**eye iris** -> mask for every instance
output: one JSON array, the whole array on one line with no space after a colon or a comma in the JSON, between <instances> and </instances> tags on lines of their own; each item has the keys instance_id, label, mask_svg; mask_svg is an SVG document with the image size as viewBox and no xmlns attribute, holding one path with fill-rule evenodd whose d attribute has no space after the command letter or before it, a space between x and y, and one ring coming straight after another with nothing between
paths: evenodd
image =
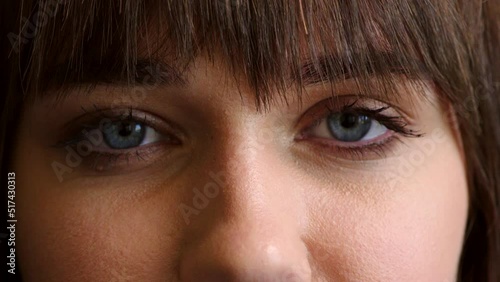
<instances>
[{"instance_id":1,"label":"eye iris","mask_svg":"<svg viewBox=\"0 0 500 282\"><path fill-rule=\"evenodd\" d=\"M372 120L368 117L364 115L358 115L350 113L340 113L338 114L334 114L328 117L328 128L330 132L334 137L340 141L347 142L352 142L361 140L369 131L372 124Z\"/></svg>"},{"instance_id":2,"label":"eye iris","mask_svg":"<svg viewBox=\"0 0 500 282\"><path fill-rule=\"evenodd\" d=\"M145 135L145 126L139 123L132 121L118 121L107 124L103 130L103 136L105 141L108 146L114 149L124 149L139 146L144 139Z\"/></svg>"}]
</instances>

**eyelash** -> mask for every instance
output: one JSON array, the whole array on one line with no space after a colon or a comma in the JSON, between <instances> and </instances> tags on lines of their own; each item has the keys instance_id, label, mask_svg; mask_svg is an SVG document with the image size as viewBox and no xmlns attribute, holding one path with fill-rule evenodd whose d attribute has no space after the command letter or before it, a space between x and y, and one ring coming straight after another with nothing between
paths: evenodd
<instances>
[{"instance_id":1,"label":"eyelash","mask_svg":"<svg viewBox=\"0 0 500 282\"><path fill-rule=\"evenodd\" d=\"M77 120L83 116L90 115L90 118L85 118L90 122L71 122L78 124L76 130L71 130L70 138L57 143L52 147L60 148L68 146L73 148L83 141L89 141L84 132L89 132L100 128L100 121L107 119L114 122L119 121L125 122L130 121L140 122L144 125L152 128L156 130L155 122L148 118L147 114L142 112L135 108L131 107L124 110L114 111L122 114L112 113L112 111L106 108L100 108L94 105L92 112L82 107L84 114L75 119ZM125 161L128 166L132 158L136 158L137 161L145 161L148 157L156 152L158 144L154 143L128 149L112 149L108 152L102 151L92 151L90 157L87 161L90 161L92 169L99 171L108 170L116 165L120 161ZM167 133L169 141L176 145L181 144L180 139L176 137L174 133ZM141 118L139 114L143 116Z\"/></svg>"},{"instance_id":2,"label":"eyelash","mask_svg":"<svg viewBox=\"0 0 500 282\"><path fill-rule=\"evenodd\" d=\"M301 141L308 139L307 132L312 128L319 125L321 121L331 115L339 112L360 115L364 115L378 122L394 133L390 136L379 142L370 142L366 144L353 146L333 144L331 140L323 138L313 138L316 144L332 152L332 156L339 156L350 159L361 160L373 155L380 157L385 157L386 152L390 150L393 143L397 141L402 142L404 137L419 137L423 136L417 131L408 128L408 124L401 115L388 115L382 113L391 108L387 106L372 108L362 106L358 106L359 98L351 103L345 103L339 107L339 111L334 109L327 104L323 113L313 113L315 120L308 125L301 132L296 140ZM80 116L93 115L91 123L82 123L78 126L77 135L56 144L54 147L63 147L67 146L74 147L80 142L88 140L84 133L85 130L94 130L99 128L99 121L105 119L109 119L113 121L138 121L156 130L155 123L148 119L147 114L143 113L132 107L129 107L124 115L124 110L119 111L123 114L111 114L109 109L99 108L94 105L92 113L82 107L84 114ZM137 158L137 161L144 161L155 152L154 145L147 144L135 148L119 150L115 149L114 152L92 152L93 157L92 166L94 170L103 170L102 167L114 167L119 160L125 161L128 166L131 157ZM168 134L172 137L179 140L174 134ZM144 114L142 118L138 117L138 113Z\"/></svg>"},{"instance_id":3,"label":"eyelash","mask_svg":"<svg viewBox=\"0 0 500 282\"><path fill-rule=\"evenodd\" d=\"M355 106L359 100L355 100L353 103L344 105L340 112L344 113L348 113L360 115L365 115L372 119L376 120L390 130L400 134L407 137L420 137L423 135L418 133L414 130L408 128L408 124L401 115L393 116L386 115L381 113L391 108L388 106L380 107L375 109L371 109L366 107ZM327 107L329 114L333 114L339 112Z\"/></svg>"},{"instance_id":4,"label":"eyelash","mask_svg":"<svg viewBox=\"0 0 500 282\"><path fill-rule=\"evenodd\" d=\"M387 106L372 108L357 105L360 99L357 99L350 103L345 103L336 110L327 104L325 105L326 113L316 114L316 119L306 127L296 140L301 141L311 138L322 147L332 152L332 156L343 156L351 159L360 160L365 159L374 154L378 157L385 157L387 152L393 148L392 145L396 142L404 142L404 137L418 138L424 136L417 131L409 128L409 124L405 121L406 119L401 115L388 115L381 113L391 108ZM371 142L361 145L340 145L332 143L339 143L341 141L333 142L328 139L323 138L309 137L307 132L319 125L323 120L331 115L339 112L360 115L364 115L378 122L394 133L390 136L379 142Z\"/></svg>"}]
</instances>

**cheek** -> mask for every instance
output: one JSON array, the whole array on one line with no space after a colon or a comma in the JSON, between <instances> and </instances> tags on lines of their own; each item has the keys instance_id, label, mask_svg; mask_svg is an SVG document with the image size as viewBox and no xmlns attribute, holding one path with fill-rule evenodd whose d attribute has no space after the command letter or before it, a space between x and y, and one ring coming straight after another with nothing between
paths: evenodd
<instances>
[{"instance_id":1,"label":"cheek","mask_svg":"<svg viewBox=\"0 0 500 282\"><path fill-rule=\"evenodd\" d=\"M455 147L448 146L449 142L441 145L433 154L426 156L424 163L412 166L411 172L392 183L381 177L373 175L365 177L349 177L350 181L340 182L339 186L347 187L345 193L321 192L312 200L316 202L315 209L311 211L313 232L310 238L312 246L328 250L329 258L319 263L325 273L340 280L373 281L454 281L457 273L466 222L468 205L467 187L463 163ZM331 265L337 266L334 270Z\"/></svg>"},{"instance_id":2,"label":"cheek","mask_svg":"<svg viewBox=\"0 0 500 282\"><path fill-rule=\"evenodd\" d=\"M73 194L69 196L53 196L54 201L45 199L44 203L33 201L37 208L22 216L23 222L19 229L19 233L24 235L19 237L21 258L35 257L40 259L28 261L27 269L32 269L37 276L33 281L46 281L42 277L50 281L80 281L84 280L97 281L122 281L126 280L147 281L154 277L160 277L174 273L173 269L179 246L178 223L169 221L172 217L166 214L173 211L149 207L168 206L168 203L158 203L153 199L143 204L132 203L115 195L102 194L97 197ZM31 236L34 231L38 236ZM114 205L113 201L120 202Z\"/></svg>"},{"instance_id":3,"label":"cheek","mask_svg":"<svg viewBox=\"0 0 500 282\"><path fill-rule=\"evenodd\" d=\"M178 199L171 195L167 197L159 195L160 191L154 187L131 183L113 183L97 186L90 183L75 185L71 183L59 183L45 158L30 158L29 155L40 153L35 150L28 149L19 152L16 159L15 170L19 176L17 196L18 223L17 228L17 249L22 272L26 281L152 281L151 277L163 277L167 274L173 275L179 244L181 222L171 215L176 213ZM37 148L28 145L23 148ZM20 161L29 159L30 163ZM123 192L126 187L130 193ZM161 185L165 192L165 185Z\"/></svg>"}]
</instances>

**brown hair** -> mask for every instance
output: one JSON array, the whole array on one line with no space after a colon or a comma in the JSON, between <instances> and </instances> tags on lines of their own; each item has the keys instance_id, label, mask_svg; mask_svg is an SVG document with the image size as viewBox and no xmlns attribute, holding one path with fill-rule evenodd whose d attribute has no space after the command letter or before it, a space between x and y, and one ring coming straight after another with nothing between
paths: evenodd
<instances>
[{"instance_id":1,"label":"brown hair","mask_svg":"<svg viewBox=\"0 0 500 282\"><path fill-rule=\"evenodd\" d=\"M323 76L343 75L355 78L364 92L370 88L367 78L375 74L386 77L395 70L432 81L440 90L442 100L452 104L463 142L468 172L470 206L467 231L462 253L459 281L498 281L500 260L499 208L500 204L500 23L500 0L440 0L418 1L359 0L269 1L228 0L180 1L170 0L144 1L136 0L106 1L25 0L21 1L2 1L1 30L1 91L2 111L0 148L2 177L6 175L15 145L16 120L26 99L40 95L50 88L57 88L62 97L67 87L116 79L114 73L134 84L140 60L166 54L178 65L188 64L201 52L220 55L231 68L241 70L255 90L258 105L268 105L274 97L270 93L281 93L285 100L290 78L304 71L315 71ZM310 69L298 69L304 56L310 61ZM150 36L157 39L144 44ZM382 81L390 86L391 78ZM302 83L299 77L298 90Z\"/></svg>"}]
</instances>

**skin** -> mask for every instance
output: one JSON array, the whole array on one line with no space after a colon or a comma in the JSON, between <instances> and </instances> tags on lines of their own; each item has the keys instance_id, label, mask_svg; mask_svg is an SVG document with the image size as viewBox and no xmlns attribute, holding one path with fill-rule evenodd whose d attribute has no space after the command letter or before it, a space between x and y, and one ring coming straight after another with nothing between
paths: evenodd
<instances>
[{"instance_id":1,"label":"skin","mask_svg":"<svg viewBox=\"0 0 500 282\"><path fill-rule=\"evenodd\" d=\"M322 146L314 137L300 141L297 137L311 119L313 105L330 97L329 85L308 86L302 103L293 98L287 105L276 98L267 111L258 111L254 102L253 90L245 84L243 75L234 75L221 63L210 63L201 55L190 68L186 87L152 87L139 99L128 90L99 87L87 95L73 95L58 103L49 97L25 108L18 137L14 167L17 177L17 249L22 272L27 281L455 281L467 217L468 197L462 149L443 107L437 103L437 92L428 84L424 90L428 99L416 99L416 94L410 91L396 102L386 101L408 113L415 128L425 136L418 138L402 138L402 142L396 141L381 154L367 153L360 158ZM85 160L59 181L51 165L55 161L65 164L66 150L52 147L58 140L64 125L83 113L81 108L92 109L93 105L126 109L131 106L157 116L158 124L173 121L184 134L182 146L171 149L163 145L154 146L142 161L132 157L128 166L123 162L112 169L99 172L92 169ZM335 84L335 95L347 99L356 90L353 80ZM208 192L204 202L196 191ZM370 98L383 99L376 93L369 93Z\"/></svg>"}]
</instances>

